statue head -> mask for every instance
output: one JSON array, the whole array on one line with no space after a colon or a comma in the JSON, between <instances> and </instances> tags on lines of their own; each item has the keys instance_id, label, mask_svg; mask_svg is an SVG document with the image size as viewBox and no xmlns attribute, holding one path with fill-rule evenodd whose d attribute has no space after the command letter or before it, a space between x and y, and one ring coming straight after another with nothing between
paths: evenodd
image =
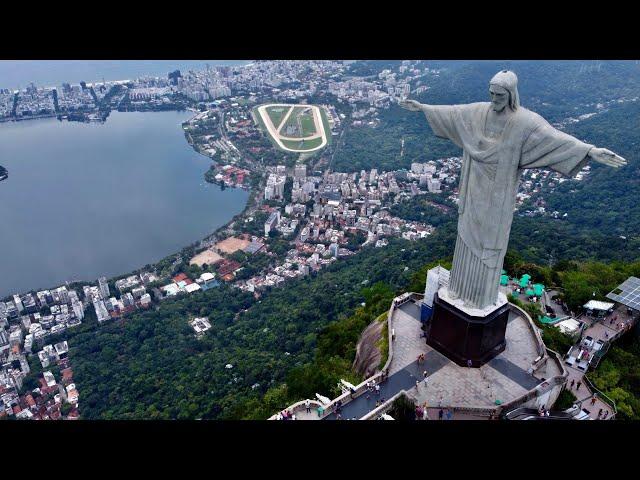
<instances>
[{"instance_id":1,"label":"statue head","mask_svg":"<svg viewBox=\"0 0 640 480\"><path fill-rule=\"evenodd\" d=\"M508 105L514 112L519 106L519 97L517 89L517 77L515 73L507 70L502 71L497 73L490 81L489 91L491 98L492 107L495 111L500 112Z\"/></svg>"}]
</instances>

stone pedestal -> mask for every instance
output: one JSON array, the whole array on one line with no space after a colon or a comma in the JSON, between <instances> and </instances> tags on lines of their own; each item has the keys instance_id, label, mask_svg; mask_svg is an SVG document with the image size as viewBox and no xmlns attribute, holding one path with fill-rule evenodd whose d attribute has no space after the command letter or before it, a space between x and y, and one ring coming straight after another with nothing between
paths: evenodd
<instances>
[{"instance_id":1,"label":"stone pedestal","mask_svg":"<svg viewBox=\"0 0 640 480\"><path fill-rule=\"evenodd\" d=\"M506 345L505 335L509 312L509 305L504 294L500 293L496 304L482 310L469 308L463 305L461 301L450 298L447 289L443 286L434 297L433 306L433 313L431 319L427 324L426 331L427 344L446 356L460 366L467 366L470 359L472 367L479 367L503 351Z\"/></svg>"}]
</instances>

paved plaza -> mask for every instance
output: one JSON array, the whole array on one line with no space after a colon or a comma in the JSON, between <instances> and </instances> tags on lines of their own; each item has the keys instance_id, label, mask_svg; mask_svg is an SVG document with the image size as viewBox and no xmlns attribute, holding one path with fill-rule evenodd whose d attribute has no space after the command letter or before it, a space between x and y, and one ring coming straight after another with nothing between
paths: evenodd
<instances>
[{"instance_id":1,"label":"paved plaza","mask_svg":"<svg viewBox=\"0 0 640 480\"><path fill-rule=\"evenodd\" d=\"M538 357L538 343L525 318L511 311L506 332L507 346L503 352L480 368L468 368L459 366L425 343L419 319L419 310L415 304L408 303L397 309L394 318L397 339L394 343L394 354L389 374L405 369L413 372L416 379L422 380L426 370L428 378L427 383L420 381L406 392L418 404L422 405L426 402L428 407L461 407L492 408L520 397L544 381L528 372L531 366ZM425 363L418 364L416 360L420 352L425 354ZM561 373L560 369L546 372L547 378Z\"/></svg>"},{"instance_id":2,"label":"paved plaza","mask_svg":"<svg viewBox=\"0 0 640 480\"><path fill-rule=\"evenodd\" d=\"M549 360L545 370L534 375L530 371L531 365L539 356L538 340L530 327L528 320L514 311L510 312L506 335L507 345L506 350L480 368L468 368L459 366L426 344L420 320L420 310L418 304L410 301L395 309L392 323L395 334L392 359L387 380L381 383L379 394L374 393L364 394L345 404L341 410L341 419L359 419L377 407L375 402L388 400L403 389L419 405L427 404L430 419L438 418L439 408L493 408L522 396L544 381L543 375L547 378L562 374L562 369ZM453 419L478 418L471 415L455 412ZM332 421L337 418L333 412L325 418ZM424 361L417 363L419 354L424 354ZM425 370L428 378L425 384L424 377Z\"/></svg>"},{"instance_id":3,"label":"paved plaza","mask_svg":"<svg viewBox=\"0 0 640 480\"><path fill-rule=\"evenodd\" d=\"M426 344L420 316L419 301L411 300L394 309L392 324L395 337L392 343L393 353L387 377L380 385L379 393L366 392L351 400L347 398L341 409L340 419L360 419L403 390L418 406L427 407L428 419L437 420L442 409L444 419L487 419L481 412L473 413L463 410L469 408L489 410L522 397L545 381L563 374L563 367L552 358L548 358L545 365L533 371L532 364L536 361L543 346L528 319L516 307L510 310L506 332L506 347L503 352L479 368L468 368L459 366ZM607 419L615 418L612 408L593 392L585 382L583 371L566 365L565 370L568 374L566 388L573 392L583 408L592 419L597 419L600 411L608 413ZM635 319L626 314L626 308L620 307L611 315L601 320L583 316L579 319L588 325L580 338L588 337L606 342L623 329L635 323ZM297 419L319 419L315 406L309 414L302 408L296 409ZM338 419L334 412L323 418L329 420ZM418 362L419 355L424 355L424 360ZM426 370L427 382L423 381Z\"/></svg>"}]
</instances>

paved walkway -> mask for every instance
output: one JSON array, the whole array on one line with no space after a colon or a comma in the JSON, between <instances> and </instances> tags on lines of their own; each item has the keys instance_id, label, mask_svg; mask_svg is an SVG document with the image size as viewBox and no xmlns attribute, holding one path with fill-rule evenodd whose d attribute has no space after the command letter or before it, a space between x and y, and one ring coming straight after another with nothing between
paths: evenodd
<instances>
[{"instance_id":1,"label":"paved walkway","mask_svg":"<svg viewBox=\"0 0 640 480\"><path fill-rule=\"evenodd\" d=\"M637 319L627 314L625 306L619 305L617 309L610 315L603 318L596 318L583 315L578 319L588 325L583 334L575 345L580 345L587 336L593 338L594 342L600 340L604 343L609 342L611 338L625 328L625 325L634 325ZM613 419L613 414L612 407L596 396L595 403L591 404L594 394L584 382L584 376L586 372L571 366L565 365L569 373L567 388L575 395L578 401L582 401L582 406L589 414L592 419L597 419L601 408L603 413L607 410L609 413L606 419ZM581 382L580 390L577 389L578 382ZM575 381L572 389L571 385L571 381Z\"/></svg>"}]
</instances>

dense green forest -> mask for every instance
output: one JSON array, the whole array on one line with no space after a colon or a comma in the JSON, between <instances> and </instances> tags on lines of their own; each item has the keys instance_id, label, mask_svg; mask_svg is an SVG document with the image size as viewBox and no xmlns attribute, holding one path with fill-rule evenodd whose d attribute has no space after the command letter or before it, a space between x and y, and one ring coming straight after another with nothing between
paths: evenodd
<instances>
[{"instance_id":1,"label":"dense green forest","mask_svg":"<svg viewBox=\"0 0 640 480\"><path fill-rule=\"evenodd\" d=\"M331 265L317 275L288 282L285 287L273 289L256 302L250 295L225 287L165 302L157 310L134 314L122 322L108 324L68 336L76 380L83 395L82 414L85 418L218 418L242 411L243 402L261 397L268 388L283 381L289 370L313 362L319 333L332 322L349 317L367 297L366 287L382 282L395 292L409 283L414 271L433 259L448 255L452 248L453 230L448 230L438 236L414 242L397 239L381 250L370 246L357 255ZM187 322L193 316L208 316L214 327L198 341Z\"/></svg>"},{"instance_id":2,"label":"dense green forest","mask_svg":"<svg viewBox=\"0 0 640 480\"><path fill-rule=\"evenodd\" d=\"M596 370L589 373L588 376L595 386L616 402L616 407L618 411L618 419L640 420L640 340L637 331L625 334L609 351Z\"/></svg>"}]
</instances>

